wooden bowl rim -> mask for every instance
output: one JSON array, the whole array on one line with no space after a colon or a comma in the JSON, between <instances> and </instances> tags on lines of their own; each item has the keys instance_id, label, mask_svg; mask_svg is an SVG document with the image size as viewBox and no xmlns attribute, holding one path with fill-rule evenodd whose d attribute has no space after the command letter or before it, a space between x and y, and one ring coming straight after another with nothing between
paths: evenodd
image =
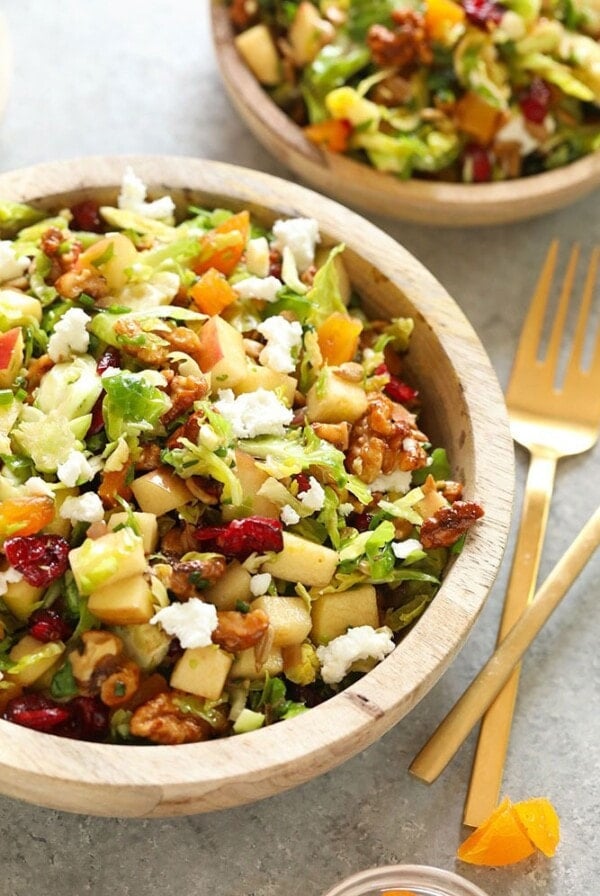
<instances>
[{"instance_id":1,"label":"wooden bowl rim","mask_svg":"<svg viewBox=\"0 0 600 896\"><path fill-rule=\"evenodd\" d=\"M211 19L215 51L222 78L232 103L255 136L273 155L310 184L339 200L369 211L396 219L443 227L492 225L527 219L556 210L586 195L600 185L600 150L555 170L513 180L493 183L461 184L412 179L404 181L343 155L326 151L311 143L296 124L277 106L240 57L232 40L233 33L226 9L220 0L211 0Z\"/></svg>"},{"instance_id":2,"label":"wooden bowl rim","mask_svg":"<svg viewBox=\"0 0 600 896\"><path fill-rule=\"evenodd\" d=\"M487 514L450 571L431 606L395 651L359 682L309 712L276 726L227 739L175 747L103 745L64 739L31 731L0 720L0 792L43 805L91 814L148 816L209 811L253 801L296 785L339 764L377 739L417 703L437 680L463 644L484 603L499 566L505 546L510 518L513 484L513 450L500 386L479 340L455 302L428 271L388 235L331 200L272 176L217 162L180 157L126 156L94 157L43 164L0 175L0 198L36 202L69 193L119 187L125 166L130 165L153 191L187 189L219 202L223 197L252 206L262 201L265 208L278 215L312 215L320 221L323 234L344 235L347 247L369 261L368 241L377 241L378 270L402 291L435 330L442 349L452 358L469 411L473 434L473 457L479 460L473 487ZM450 611L454 625L445 629L442 620ZM426 652L416 665L418 651Z\"/></svg>"}]
</instances>

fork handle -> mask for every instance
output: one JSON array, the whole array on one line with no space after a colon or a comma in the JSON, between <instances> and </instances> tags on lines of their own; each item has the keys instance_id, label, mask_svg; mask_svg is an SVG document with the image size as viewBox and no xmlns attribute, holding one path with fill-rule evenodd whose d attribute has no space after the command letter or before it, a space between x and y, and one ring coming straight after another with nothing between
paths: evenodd
<instances>
[{"instance_id":1,"label":"fork handle","mask_svg":"<svg viewBox=\"0 0 600 896\"><path fill-rule=\"evenodd\" d=\"M539 568L555 474L557 459L533 448L525 488L521 521L514 553L513 562L499 629L498 644L502 641L519 618L533 596ZM463 816L464 824L476 827L489 816L498 803L519 681L520 669L519 664L482 719Z\"/></svg>"}]
</instances>

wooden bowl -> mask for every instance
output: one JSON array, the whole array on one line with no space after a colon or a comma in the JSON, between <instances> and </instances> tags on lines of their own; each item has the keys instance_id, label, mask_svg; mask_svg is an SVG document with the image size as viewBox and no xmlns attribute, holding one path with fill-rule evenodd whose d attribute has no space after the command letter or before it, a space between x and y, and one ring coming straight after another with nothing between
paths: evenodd
<instances>
[{"instance_id":1,"label":"wooden bowl","mask_svg":"<svg viewBox=\"0 0 600 896\"><path fill-rule=\"evenodd\" d=\"M411 348L412 368L428 411L424 424L438 443L446 446L456 477L466 482L466 494L484 504L486 516L471 533L430 607L393 653L357 683L309 712L271 727L226 739L181 746L128 746L95 744L59 738L0 721L0 790L8 795L51 807L90 814L122 816L154 816L198 813L246 803L290 788L327 771L371 744L415 706L453 660L479 613L498 570L506 540L513 488L513 454L501 390L478 338L456 304L428 271L394 240L352 212L308 190L270 176L219 163L172 157L97 158L39 165L0 176L0 197L57 210L89 196L114 204L125 166L130 164L155 196L169 192L183 211L188 204L248 208L268 225L278 216L313 216L319 220L324 241L347 244L344 258L353 284L363 297L368 311L379 316L412 315L416 323Z\"/></svg>"},{"instance_id":2,"label":"wooden bowl","mask_svg":"<svg viewBox=\"0 0 600 896\"><path fill-rule=\"evenodd\" d=\"M320 149L305 137L302 130L274 103L238 54L233 41L233 32L223 0L212 0L212 24L214 45L222 78L232 103L253 134L269 152L311 186L337 199L366 211L416 223L444 227L458 227L500 224L530 218L556 210L588 194L600 184L600 151L556 170L504 182L473 184L457 184L414 179L404 181L347 157Z\"/></svg>"}]
</instances>

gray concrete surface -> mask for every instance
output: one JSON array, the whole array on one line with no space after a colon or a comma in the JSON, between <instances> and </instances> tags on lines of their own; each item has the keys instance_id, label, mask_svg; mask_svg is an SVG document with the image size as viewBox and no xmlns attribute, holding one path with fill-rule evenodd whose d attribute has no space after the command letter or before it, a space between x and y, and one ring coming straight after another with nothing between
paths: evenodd
<instances>
[{"instance_id":1,"label":"gray concrete surface","mask_svg":"<svg viewBox=\"0 0 600 896\"><path fill-rule=\"evenodd\" d=\"M380 741L338 769L289 793L243 808L187 818L141 821L68 815L0 798L0 895L5 896L200 896L319 896L336 881L361 868L394 862L417 862L459 871L495 896L592 896L599 892L600 729L598 707L599 561L589 566L526 659L503 790L515 800L541 794L552 798L562 820L562 841L555 859L536 857L508 869L474 869L454 862L455 849L465 834L460 821L474 743L473 736L436 784L428 788L407 775L409 761L483 662L493 645L507 571L505 567L468 643L446 675L414 711ZM284 167L270 159L235 116L222 90L209 40L207 1L65 0L0 0L11 30L14 53L14 75L9 105L0 132L0 170L8 170L39 161L99 153L173 153L219 159L283 175ZM511 227L450 231L376 220L434 272L460 304L479 333L504 385L526 302L548 242L553 236L588 247L599 240L598 193L563 211ZM599 501L600 451L560 463L541 575L545 575ZM522 492L526 457L519 451L517 510Z\"/></svg>"}]
</instances>

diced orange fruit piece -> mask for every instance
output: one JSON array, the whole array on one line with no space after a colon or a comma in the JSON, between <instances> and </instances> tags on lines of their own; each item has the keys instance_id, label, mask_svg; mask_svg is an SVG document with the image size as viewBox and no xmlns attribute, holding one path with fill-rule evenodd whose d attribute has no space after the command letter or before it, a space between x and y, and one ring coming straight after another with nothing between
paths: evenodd
<instances>
[{"instance_id":1,"label":"diced orange fruit piece","mask_svg":"<svg viewBox=\"0 0 600 896\"><path fill-rule=\"evenodd\" d=\"M334 312L322 323L317 332L318 344L324 360L329 365L336 366L352 360L357 350L359 337L363 327L361 321L341 312Z\"/></svg>"},{"instance_id":2,"label":"diced orange fruit piece","mask_svg":"<svg viewBox=\"0 0 600 896\"><path fill-rule=\"evenodd\" d=\"M552 804L545 798L534 798L513 804L513 809L534 845L546 856L552 857L555 853L559 841L560 831L559 818Z\"/></svg>"},{"instance_id":3,"label":"diced orange fruit piece","mask_svg":"<svg viewBox=\"0 0 600 896\"><path fill-rule=\"evenodd\" d=\"M484 100L477 94L473 92L468 92L456 103L455 114L459 128L479 144L484 146L489 145L502 123L502 113Z\"/></svg>"},{"instance_id":4,"label":"diced orange fruit piece","mask_svg":"<svg viewBox=\"0 0 600 896\"><path fill-rule=\"evenodd\" d=\"M505 798L489 817L462 843L457 852L458 858L465 862L476 865L502 866L518 862L535 853L535 848L515 812L509 799Z\"/></svg>"},{"instance_id":5,"label":"diced orange fruit piece","mask_svg":"<svg viewBox=\"0 0 600 896\"><path fill-rule=\"evenodd\" d=\"M245 210L237 214L231 216L211 231L200 238L200 252L197 258L191 264L192 269L198 274L203 274L212 267L228 277L234 270L241 258L250 234L250 218L249 211Z\"/></svg>"},{"instance_id":6,"label":"diced orange fruit piece","mask_svg":"<svg viewBox=\"0 0 600 896\"><path fill-rule=\"evenodd\" d=\"M206 273L202 274L200 278L189 290L190 296L200 311L211 316L218 314L225 308L236 300L236 294L224 275L214 268L210 268Z\"/></svg>"},{"instance_id":7,"label":"diced orange fruit piece","mask_svg":"<svg viewBox=\"0 0 600 896\"><path fill-rule=\"evenodd\" d=\"M5 538L15 535L24 536L36 534L54 519L54 502L51 498L43 496L32 496L30 497L20 497L4 501L0 505L0 537Z\"/></svg>"},{"instance_id":8,"label":"diced orange fruit piece","mask_svg":"<svg viewBox=\"0 0 600 896\"><path fill-rule=\"evenodd\" d=\"M303 129L305 135L309 141L330 151L344 153L348 148L348 144L352 131L352 125L346 119L329 119L318 123L307 126Z\"/></svg>"},{"instance_id":9,"label":"diced orange fruit piece","mask_svg":"<svg viewBox=\"0 0 600 896\"><path fill-rule=\"evenodd\" d=\"M450 28L465 21L466 15L463 7L452 0L427 0L426 7L424 12L426 29L429 37L434 40L443 40L446 36Z\"/></svg>"}]
</instances>

